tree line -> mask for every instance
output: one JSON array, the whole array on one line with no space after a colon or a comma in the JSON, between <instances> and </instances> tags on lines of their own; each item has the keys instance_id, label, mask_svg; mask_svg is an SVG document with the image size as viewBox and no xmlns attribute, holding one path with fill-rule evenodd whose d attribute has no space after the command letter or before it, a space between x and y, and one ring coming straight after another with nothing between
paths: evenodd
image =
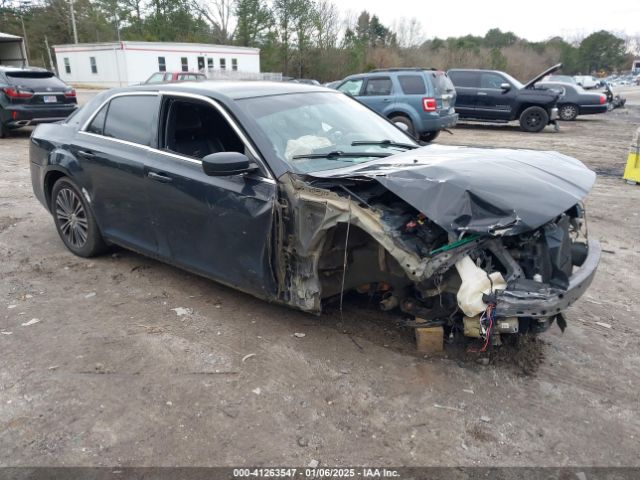
<instances>
[{"instance_id":1,"label":"tree line","mask_svg":"<svg viewBox=\"0 0 640 480\"><path fill-rule=\"evenodd\" d=\"M342 14L332 0L0 0L0 31L23 36L25 32L31 65L50 67L46 45L74 43L74 36L71 18L71 5L73 5L78 41L82 43L107 42L122 40L190 42L236 45L261 48L261 71L281 72L286 76L327 81L340 79L349 74L387 67L418 67L446 69L456 67L503 69L520 79L526 79L553 64L563 62L565 74L607 73L629 68L634 51L640 43L637 38L623 38L606 31L596 32L578 41L569 42L558 36L542 42L531 42L496 28L490 29L485 35L427 39L429 32L414 18L405 18L386 26L376 15L363 11L358 14Z\"/></svg>"}]
</instances>

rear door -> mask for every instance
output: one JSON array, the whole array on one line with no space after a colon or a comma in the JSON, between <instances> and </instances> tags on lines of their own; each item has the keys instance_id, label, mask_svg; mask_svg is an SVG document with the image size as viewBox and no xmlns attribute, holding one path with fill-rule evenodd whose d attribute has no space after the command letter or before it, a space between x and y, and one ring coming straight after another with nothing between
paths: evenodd
<instances>
[{"instance_id":1,"label":"rear door","mask_svg":"<svg viewBox=\"0 0 640 480\"><path fill-rule=\"evenodd\" d=\"M141 93L113 96L77 134L71 149L81 166L94 212L103 235L135 250L156 255L158 249L155 232L149 212L147 192L146 163L149 158L150 147L156 143L159 96L155 93Z\"/></svg>"},{"instance_id":2,"label":"rear door","mask_svg":"<svg viewBox=\"0 0 640 480\"><path fill-rule=\"evenodd\" d=\"M454 113L454 107L456 103L456 89L445 71L432 71L427 74L430 76L434 88L437 105L437 111L440 116L444 116Z\"/></svg>"},{"instance_id":3,"label":"rear door","mask_svg":"<svg viewBox=\"0 0 640 480\"><path fill-rule=\"evenodd\" d=\"M478 98L476 108L478 113L482 118L500 120L511 120L512 112L517 94L517 88L513 85L503 76L496 72L480 72L480 87L477 94ZM503 83L508 83L511 87L507 90L500 88Z\"/></svg>"},{"instance_id":4,"label":"rear door","mask_svg":"<svg viewBox=\"0 0 640 480\"><path fill-rule=\"evenodd\" d=\"M455 110L462 117L469 117L473 118L476 115L477 95L480 84L479 77L479 72L473 71L456 70L448 72L449 77L455 87L457 97L455 105Z\"/></svg>"},{"instance_id":5,"label":"rear door","mask_svg":"<svg viewBox=\"0 0 640 480\"><path fill-rule=\"evenodd\" d=\"M396 95L391 77L387 76L366 77L363 89L360 96L356 97L360 101L372 109L381 114L386 115L388 107L390 107L393 102Z\"/></svg>"}]
</instances>

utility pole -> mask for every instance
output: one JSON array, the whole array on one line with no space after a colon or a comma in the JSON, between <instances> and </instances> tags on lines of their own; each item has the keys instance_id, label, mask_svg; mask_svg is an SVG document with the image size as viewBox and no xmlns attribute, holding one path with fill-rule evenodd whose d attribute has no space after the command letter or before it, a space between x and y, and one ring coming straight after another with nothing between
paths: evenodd
<instances>
[{"instance_id":1,"label":"utility pole","mask_svg":"<svg viewBox=\"0 0 640 480\"><path fill-rule=\"evenodd\" d=\"M71 19L73 32L74 42L76 44L78 44L78 38L75 19L74 6L73 0L69 0L70 11L70 15Z\"/></svg>"},{"instance_id":2,"label":"utility pole","mask_svg":"<svg viewBox=\"0 0 640 480\"><path fill-rule=\"evenodd\" d=\"M54 65L53 62L47 36L45 34L45 45L48 55L49 62L50 68L53 71L57 74L58 74L57 69Z\"/></svg>"}]
</instances>

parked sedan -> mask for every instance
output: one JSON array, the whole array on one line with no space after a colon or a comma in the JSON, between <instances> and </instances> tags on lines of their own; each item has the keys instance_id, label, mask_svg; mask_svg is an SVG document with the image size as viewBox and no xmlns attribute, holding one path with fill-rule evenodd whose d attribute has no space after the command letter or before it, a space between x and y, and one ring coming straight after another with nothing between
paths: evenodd
<instances>
[{"instance_id":1,"label":"parked sedan","mask_svg":"<svg viewBox=\"0 0 640 480\"><path fill-rule=\"evenodd\" d=\"M594 93L588 92L578 85L555 82L539 82L536 87L550 89L561 94L558 100L558 113L561 120L568 121L575 120L578 115L583 115L605 113L609 108L606 95L598 93Z\"/></svg>"},{"instance_id":2,"label":"parked sedan","mask_svg":"<svg viewBox=\"0 0 640 480\"><path fill-rule=\"evenodd\" d=\"M104 252L110 243L123 246L261 297L309 312L320 313L324 300L342 298L343 292L364 292L384 309L399 309L425 321L408 323L413 326L441 326L457 334L479 338L484 348L506 336L546 330L555 320L564 329L563 311L583 294L593 279L601 252L597 240L587 238L582 202L595 181L595 174L576 159L552 152L431 145L422 147L404 131L350 97L324 87L282 82L202 82L111 89L98 95L65 123L40 126L32 133L30 155L31 178L35 195L51 214L62 243L73 253L86 258Z\"/></svg>"},{"instance_id":3,"label":"parked sedan","mask_svg":"<svg viewBox=\"0 0 640 480\"><path fill-rule=\"evenodd\" d=\"M4 138L10 130L32 125L63 120L77 109L77 102L75 90L56 77L53 73L43 69L33 68L0 67L0 138Z\"/></svg>"}]
</instances>

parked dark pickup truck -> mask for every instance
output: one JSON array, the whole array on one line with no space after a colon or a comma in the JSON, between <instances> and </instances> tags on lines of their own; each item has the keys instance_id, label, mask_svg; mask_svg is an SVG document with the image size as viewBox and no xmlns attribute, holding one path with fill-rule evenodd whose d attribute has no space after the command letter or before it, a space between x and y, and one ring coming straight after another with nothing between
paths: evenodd
<instances>
[{"instance_id":1,"label":"parked dark pickup truck","mask_svg":"<svg viewBox=\"0 0 640 480\"><path fill-rule=\"evenodd\" d=\"M561 68L563 64L558 64L542 73L524 84L504 72L489 70L457 69L448 70L448 74L456 89L457 94L456 111L461 119L491 122L504 122L519 120L522 130L529 132L540 132L549 124L557 125L556 120L558 116L557 103L559 94L550 90L543 90L534 88L535 83L539 81L545 76Z\"/></svg>"}]
</instances>

